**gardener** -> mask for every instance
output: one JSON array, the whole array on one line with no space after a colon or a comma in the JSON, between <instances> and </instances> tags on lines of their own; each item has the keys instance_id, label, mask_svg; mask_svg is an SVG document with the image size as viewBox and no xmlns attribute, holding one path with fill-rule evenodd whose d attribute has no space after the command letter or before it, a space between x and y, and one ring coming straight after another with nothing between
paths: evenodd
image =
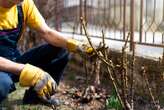
<instances>
[{"instance_id":1,"label":"gardener","mask_svg":"<svg viewBox=\"0 0 164 110\"><path fill-rule=\"evenodd\" d=\"M64 38L61 34L47 26L43 18L37 9L33 1L31 0L0 0L0 103L6 98L9 93L15 90L14 82L19 82L21 86L31 87L27 92L26 97L24 97L24 101L28 101L28 96L33 95L31 98L38 98L45 102L51 103L55 100L51 96L55 94L56 86L58 85L64 69L68 61L68 54L67 50L75 52L82 52L86 54L92 52L92 48L85 44L86 43L76 41L76 40ZM48 43L31 49L23 54L21 54L17 48L17 43L22 33L26 26L28 26L32 29L36 30L39 35ZM32 99L29 98L31 102Z\"/></svg>"}]
</instances>

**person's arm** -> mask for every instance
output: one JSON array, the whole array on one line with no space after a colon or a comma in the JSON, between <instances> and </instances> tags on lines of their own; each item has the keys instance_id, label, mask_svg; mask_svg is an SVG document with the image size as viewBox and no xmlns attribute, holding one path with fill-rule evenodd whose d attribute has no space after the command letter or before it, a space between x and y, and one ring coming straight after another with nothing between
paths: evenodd
<instances>
[{"instance_id":1,"label":"person's arm","mask_svg":"<svg viewBox=\"0 0 164 110\"><path fill-rule=\"evenodd\" d=\"M0 58L0 71L3 71L12 73L18 75L20 75L21 72L24 67L24 64L16 63L5 58L1 57Z\"/></svg>"},{"instance_id":2,"label":"person's arm","mask_svg":"<svg viewBox=\"0 0 164 110\"><path fill-rule=\"evenodd\" d=\"M44 21L41 26L39 27L41 28L36 29L40 35L42 37L50 44L54 46L66 48L67 49L71 52L79 52L83 54L89 54L93 52L93 50L86 42L82 42L69 38L64 37L64 36L55 30L54 30L49 27L48 26Z\"/></svg>"},{"instance_id":3,"label":"person's arm","mask_svg":"<svg viewBox=\"0 0 164 110\"><path fill-rule=\"evenodd\" d=\"M50 44L54 46L60 47L67 48L67 44L68 40L67 42L68 39L64 38L64 36L63 36L58 32L57 31L52 29L49 27L48 26L44 21L39 29L37 29L37 31L42 38L44 39Z\"/></svg>"},{"instance_id":4,"label":"person's arm","mask_svg":"<svg viewBox=\"0 0 164 110\"><path fill-rule=\"evenodd\" d=\"M86 42L80 42L76 40L72 39L67 39L69 38L65 37L55 30L51 29L46 23L44 19L38 10L33 1L34 0L24 0L23 5L24 16L27 26L28 26L32 29L37 31L38 34L41 34L39 35L50 44L57 47L61 47L66 48L70 51L72 52L76 52L80 50L80 51L84 51L88 53L87 50L88 52L88 46L84 44Z\"/></svg>"}]
</instances>

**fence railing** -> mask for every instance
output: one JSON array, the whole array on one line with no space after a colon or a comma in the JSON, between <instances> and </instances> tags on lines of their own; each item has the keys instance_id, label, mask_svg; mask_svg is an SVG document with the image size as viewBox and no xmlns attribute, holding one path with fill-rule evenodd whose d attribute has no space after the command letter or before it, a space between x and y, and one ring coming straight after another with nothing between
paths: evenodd
<instances>
[{"instance_id":1,"label":"fence railing","mask_svg":"<svg viewBox=\"0 0 164 110\"><path fill-rule=\"evenodd\" d=\"M101 35L101 30L104 30L106 34L106 39L112 39L121 41L125 41L126 37L130 31L131 35L129 42L131 43L131 48L133 48L133 43L136 43L145 45L149 45L159 47L164 47L164 0L59 0L61 5L60 6L60 15L58 12L56 15L57 21L61 21L56 23L58 27L57 28L61 27L60 30L62 31L83 34L83 33L80 22L80 16L84 17L87 22L87 26L88 30L90 33L90 35L100 37Z\"/></svg>"}]
</instances>

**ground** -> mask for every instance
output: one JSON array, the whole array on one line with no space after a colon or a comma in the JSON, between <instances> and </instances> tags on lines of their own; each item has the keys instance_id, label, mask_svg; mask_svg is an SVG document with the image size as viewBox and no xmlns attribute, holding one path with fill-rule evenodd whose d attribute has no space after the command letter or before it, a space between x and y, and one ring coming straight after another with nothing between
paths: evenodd
<instances>
[{"instance_id":1,"label":"ground","mask_svg":"<svg viewBox=\"0 0 164 110\"><path fill-rule=\"evenodd\" d=\"M74 66L70 68L68 67L66 68L64 76L58 88L58 90L55 96L63 101L63 104L62 104L55 109L58 110L101 110L105 109L105 99L107 95L105 89L102 88L104 87L99 88L99 90L104 91L102 95L102 91L101 94L93 93L96 98L85 100L82 97L83 91L84 93L85 88L90 87L94 87L90 85L86 86L86 78L83 76L79 75L79 73L81 70L75 66ZM0 105L2 109L3 110L52 110L52 108L53 107L40 104L30 105L26 105L22 104L22 100L23 96L24 93L27 88L23 88L19 86L19 83L16 84L17 90L11 93L5 101ZM96 88L92 88L94 89Z\"/></svg>"},{"instance_id":2,"label":"ground","mask_svg":"<svg viewBox=\"0 0 164 110\"><path fill-rule=\"evenodd\" d=\"M89 103L85 103L83 104L79 102L78 101L78 100L72 97L72 95L75 89L75 87L70 87L70 85L69 85L64 82L63 81L60 85L58 92L56 95L59 99L63 99L61 100L65 102L63 104L57 107L57 110L102 110L102 106L104 109L104 101L101 101L95 100ZM39 104L35 105L24 105L22 104L22 100L23 94L26 88L20 88L18 85L17 91L14 92L10 94L8 98L3 102L2 106L2 110L50 110L52 109L51 106L47 106Z\"/></svg>"},{"instance_id":3,"label":"ground","mask_svg":"<svg viewBox=\"0 0 164 110\"><path fill-rule=\"evenodd\" d=\"M107 110L105 104L106 106L106 99L110 96L109 93L111 93L111 86L108 78L105 75L101 80L101 87L93 86L94 79L95 77L93 74L89 79L87 84L86 81L86 74L82 60L79 59L79 57L77 57L78 61L71 60L66 69L64 73L64 76L58 88L58 90L55 96L64 102L61 105L56 108L56 110ZM52 110L52 108L53 107L40 104L30 105L26 105L22 104L22 98L26 88L19 87L19 83L16 84L17 90L11 93L8 97L0 106L3 110ZM135 110L153 110L152 107L152 103L151 99L147 97L144 92L143 94L142 91L140 94L136 94L135 100ZM164 95L160 96L161 100L161 107L164 108L163 102L164 102L163 96ZM142 90L142 88L138 88L137 91ZM162 88L160 92L164 92ZM164 110L164 109L160 109L163 110Z\"/></svg>"}]
</instances>

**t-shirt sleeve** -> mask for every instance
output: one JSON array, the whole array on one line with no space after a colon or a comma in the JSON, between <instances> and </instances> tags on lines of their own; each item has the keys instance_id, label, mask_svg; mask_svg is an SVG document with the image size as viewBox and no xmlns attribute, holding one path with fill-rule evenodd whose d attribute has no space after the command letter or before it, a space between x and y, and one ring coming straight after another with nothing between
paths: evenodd
<instances>
[{"instance_id":1,"label":"t-shirt sleeve","mask_svg":"<svg viewBox=\"0 0 164 110\"><path fill-rule=\"evenodd\" d=\"M40 28L41 24L45 22L44 18L42 16L35 5L33 1L34 0L24 0L22 7L23 6L24 15L25 23L31 28L37 29Z\"/></svg>"}]
</instances>

